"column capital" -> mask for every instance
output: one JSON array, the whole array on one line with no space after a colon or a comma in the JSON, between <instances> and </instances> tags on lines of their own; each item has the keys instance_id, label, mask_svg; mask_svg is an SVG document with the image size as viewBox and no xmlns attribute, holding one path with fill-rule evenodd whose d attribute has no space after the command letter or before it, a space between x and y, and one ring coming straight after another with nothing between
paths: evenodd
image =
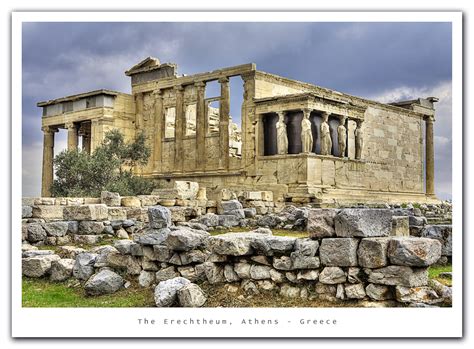
<instances>
[{"instance_id":1,"label":"column capital","mask_svg":"<svg viewBox=\"0 0 474 349\"><path fill-rule=\"evenodd\" d=\"M275 113L279 116L285 117L286 115L286 111L278 111ZM259 114L262 115L264 114Z\"/></svg>"},{"instance_id":2,"label":"column capital","mask_svg":"<svg viewBox=\"0 0 474 349\"><path fill-rule=\"evenodd\" d=\"M163 89L158 88L154 90L153 89L152 95L155 96L161 97L163 94Z\"/></svg>"},{"instance_id":3,"label":"column capital","mask_svg":"<svg viewBox=\"0 0 474 349\"><path fill-rule=\"evenodd\" d=\"M143 92L138 92L134 94L134 97L137 98L142 98L144 94Z\"/></svg>"},{"instance_id":4,"label":"column capital","mask_svg":"<svg viewBox=\"0 0 474 349\"><path fill-rule=\"evenodd\" d=\"M65 123L66 130L67 129L75 129L77 127L75 123L73 122L69 122Z\"/></svg>"},{"instance_id":5,"label":"column capital","mask_svg":"<svg viewBox=\"0 0 474 349\"><path fill-rule=\"evenodd\" d=\"M198 81L194 83L195 86L200 89L205 87L206 85L207 84L203 81Z\"/></svg>"},{"instance_id":6,"label":"column capital","mask_svg":"<svg viewBox=\"0 0 474 349\"><path fill-rule=\"evenodd\" d=\"M227 83L229 82L229 78L225 76L224 77L220 77L218 80L219 83Z\"/></svg>"},{"instance_id":7,"label":"column capital","mask_svg":"<svg viewBox=\"0 0 474 349\"><path fill-rule=\"evenodd\" d=\"M177 91L181 91L180 92L184 90L184 89L183 85L176 85L172 88Z\"/></svg>"},{"instance_id":8,"label":"column capital","mask_svg":"<svg viewBox=\"0 0 474 349\"><path fill-rule=\"evenodd\" d=\"M302 109L303 115L304 117L308 116L309 117L311 113L312 109L308 108L304 108Z\"/></svg>"},{"instance_id":9,"label":"column capital","mask_svg":"<svg viewBox=\"0 0 474 349\"><path fill-rule=\"evenodd\" d=\"M53 126L44 126L40 128L42 129L41 130L46 134L52 134L56 132L58 132L58 128Z\"/></svg>"},{"instance_id":10,"label":"column capital","mask_svg":"<svg viewBox=\"0 0 474 349\"><path fill-rule=\"evenodd\" d=\"M425 122L428 123L434 123L435 121L435 119L433 115L429 115L431 116L427 116L425 119Z\"/></svg>"},{"instance_id":11,"label":"column capital","mask_svg":"<svg viewBox=\"0 0 474 349\"><path fill-rule=\"evenodd\" d=\"M245 82L254 78L255 76L255 71L250 71L243 73L240 75L243 81Z\"/></svg>"}]
</instances>

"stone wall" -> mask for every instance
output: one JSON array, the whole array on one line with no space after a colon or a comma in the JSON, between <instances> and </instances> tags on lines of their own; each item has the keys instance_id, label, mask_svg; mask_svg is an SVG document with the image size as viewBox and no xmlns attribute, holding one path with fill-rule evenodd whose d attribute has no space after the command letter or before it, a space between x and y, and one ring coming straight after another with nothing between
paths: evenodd
<instances>
[{"instance_id":1,"label":"stone wall","mask_svg":"<svg viewBox=\"0 0 474 349\"><path fill-rule=\"evenodd\" d=\"M410 216L410 209L303 209L294 207L282 211L280 216L265 214L254 220L257 225L266 226L243 232L211 235L212 227L239 225L249 213L236 199L219 202L217 214L208 213L197 218L173 223L173 207L151 206L145 209L147 219L109 220L107 206L103 204L65 206L55 205L42 205L43 207L62 208L64 221L51 219L47 221L26 223L26 239L23 249L23 275L30 277L48 277L57 282L73 277L83 283L87 294L95 295L114 292L126 285L127 280L135 279L144 288L154 287L156 306L203 306L207 298L199 285L217 285L229 284L250 295L262 292L276 292L285 297L315 298L332 301L366 300L379 302L390 301L389 306L423 306L450 303L450 289L428 279L428 267L450 253L451 238L447 239L446 228L441 229L426 227L421 230L422 237L408 236ZM274 235L268 226L278 227L293 222L291 228L303 227L309 231L309 239ZM95 242L82 240L79 236L98 236L106 232L116 238L110 245L81 248L74 245ZM69 246L58 247L55 251L39 250L27 242L41 244L55 237L57 242L66 236L73 236Z\"/></svg>"}]
</instances>

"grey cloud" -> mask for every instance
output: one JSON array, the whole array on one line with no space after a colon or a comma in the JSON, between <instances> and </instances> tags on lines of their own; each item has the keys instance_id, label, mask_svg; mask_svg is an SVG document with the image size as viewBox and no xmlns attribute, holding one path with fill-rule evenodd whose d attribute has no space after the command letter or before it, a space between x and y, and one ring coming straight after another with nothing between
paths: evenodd
<instances>
[{"instance_id":1,"label":"grey cloud","mask_svg":"<svg viewBox=\"0 0 474 349\"><path fill-rule=\"evenodd\" d=\"M106 88L130 92L129 78L123 72L146 56L155 56L164 61L178 62L179 72L189 74L242 63L255 62L259 69L360 96L374 96L403 87L422 92L451 80L451 28L450 23L300 23L25 23L23 29L23 144L26 150L42 142L40 110L35 106L38 101L100 88ZM450 114L445 119L437 121L436 134L451 140L450 110L439 114ZM437 168L451 168L451 156L437 150ZM242 91L234 89L231 98L238 100ZM451 178L441 173L438 177L447 183ZM40 167L31 172L40 174ZM232 112L238 115L238 107Z\"/></svg>"}]
</instances>

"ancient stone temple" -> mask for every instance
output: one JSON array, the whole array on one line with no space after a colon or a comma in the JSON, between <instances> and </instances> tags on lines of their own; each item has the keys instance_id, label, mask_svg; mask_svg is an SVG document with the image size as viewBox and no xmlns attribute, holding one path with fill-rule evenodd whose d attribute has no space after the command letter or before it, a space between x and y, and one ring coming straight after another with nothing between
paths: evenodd
<instances>
[{"instance_id":1,"label":"ancient stone temple","mask_svg":"<svg viewBox=\"0 0 474 349\"><path fill-rule=\"evenodd\" d=\"M276 200L322 205L360 203L437 201L434 192L434 151L433 147L434 97L424 98L390 104L379 103L310 84L289 79L257 70L255 64L245 64L192 75L178 75L176 63L160 63L159 59L148 57L124 73L131 78L132 93L128 94L107 90L94 91L38 103L43 108L42 127L44 134L42 196L48 196L53 178L53 160L54 134L60 129L68 129L68 149L75 149L80 145L83 151L92 152L101 141L108 130L118 128L130 140L140 132L145 132L152 155L146 167L136 170L138 174L155 181L158 187L171 187L176 179L194 181L206 188L209 199L223 188L239 191L248 190L272 190ZM230 115L231 103L230 79L241 78L243 99L240 119ZM206 86L219 83L220 95L211 97L206 97Z\"/></svg>"}]
</instances>

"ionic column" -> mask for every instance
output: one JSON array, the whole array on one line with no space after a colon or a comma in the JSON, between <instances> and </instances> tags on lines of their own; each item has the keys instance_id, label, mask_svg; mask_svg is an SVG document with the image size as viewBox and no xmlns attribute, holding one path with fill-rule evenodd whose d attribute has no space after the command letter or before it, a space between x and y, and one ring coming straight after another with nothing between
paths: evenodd
<instances>
[{"instance_id":1,"label":"ionic column","mask_svg":"<svg viewBox=\"0 0 474 349\"><path fill-rule=\"evenodd\" d=\"M53 169L54 147L54 134L58 130L51 127L43 127L42 129L44 133L43 150L42 176L42 186L41 195L44 197L51 197L51 187L53 183Z\"/></svg>"},{"instance_id":2,"label":"ionic column","mask_svg":"<svg viewBox=\"0 0 474 349\"><path fill-rule=\"evenodd\" d=\"M184 153L183 144L183 140L185 125L184 100L184 89L182 85L179 85L174 87L176 95L176 103L175 126L175 159L174 163L175 165L175 170L182 171L183 169L183 161Z\"/></svg>"},{"instance_id":3,"label":"ionic column","mask_svg":"<svg viewBox=\"0 0 474 349\"><path fill-rule=\"evenodd\" d=\"M196 109L196 148L197 152L196 161L196 168L199 170L204 170L205 164L205 147L206 125L205 104L205 82L195 82L197 96Z\"/></svg>"},{"instance_id":4,"label":"ionic column","mask_svg":"<svg viewBox=\"0 0 474 349\"><path fill-rule=\"evenodd\" d=\"M435 195L434 184L434 138L433 129L434 117L430 116L425 119L426 130L425 137L426 137L425 141L426 151L425 149L426 155L426 195Z\"/></svg>"},{"instance_id":5,"label":"ionic column","mask_svg":"<svg viewBox=\"0 0 474 349\"><path fill-rule=\"evenodd\" d=\"M77 125L72 122L68 123L64 126L66 127L68 132L67 141L67 145L68 151L77 150L78 144L78 129Z\"/></svg>"},{"instance_id":6,"label":"ionic column","mask_svg":"<svg viewBox=\"0 0 474 349\"><path fill-rule=\"evenodd\" d=\"M363 144L364 144L362 127L363 121L358 119L357 121L356 119L357 127L355 131L355 159L357 160L361 160L361 157L363 149Z\"/></svg>"},{"instance_id":7,"label":"ionic column","mask_svg":"<svg viewBox=\"0 0 474 349\"><path fill-rule=\"evenodd\" d=\"M164 117L163 112L163 91L157 88L153 93L155 100L155 108L154 112L155 114L154 133L155 137L154 138L153 161L153 165L154 171L159 172L161 171L161 165L163 133L163 121Z\"/></svg>"},{"instance_id":8,"label":"ionic column","mask_svg":"<svg viewBox=\"0 0 474 349\"><path fill-rule=\"evenodd\" d=\"M135 128L138 130L142 130L143 124L143 106L144 100L143 93L136 93L135 96L135 105L136 117Z\"/></svg>"},{"instance_id":9,"label":"ionic column","mask_svg":"<svg viewBox=\"0 0 474 349\"><path fill-rule=\"evenodd\" d=\"M229 169L229 125L230 103L230 99L229 80L227 77L219 78L219 82L221 87L221 92L219 110L219 150L220 148L219 157L219 169Z\"/></svg>"}]
</instances>

